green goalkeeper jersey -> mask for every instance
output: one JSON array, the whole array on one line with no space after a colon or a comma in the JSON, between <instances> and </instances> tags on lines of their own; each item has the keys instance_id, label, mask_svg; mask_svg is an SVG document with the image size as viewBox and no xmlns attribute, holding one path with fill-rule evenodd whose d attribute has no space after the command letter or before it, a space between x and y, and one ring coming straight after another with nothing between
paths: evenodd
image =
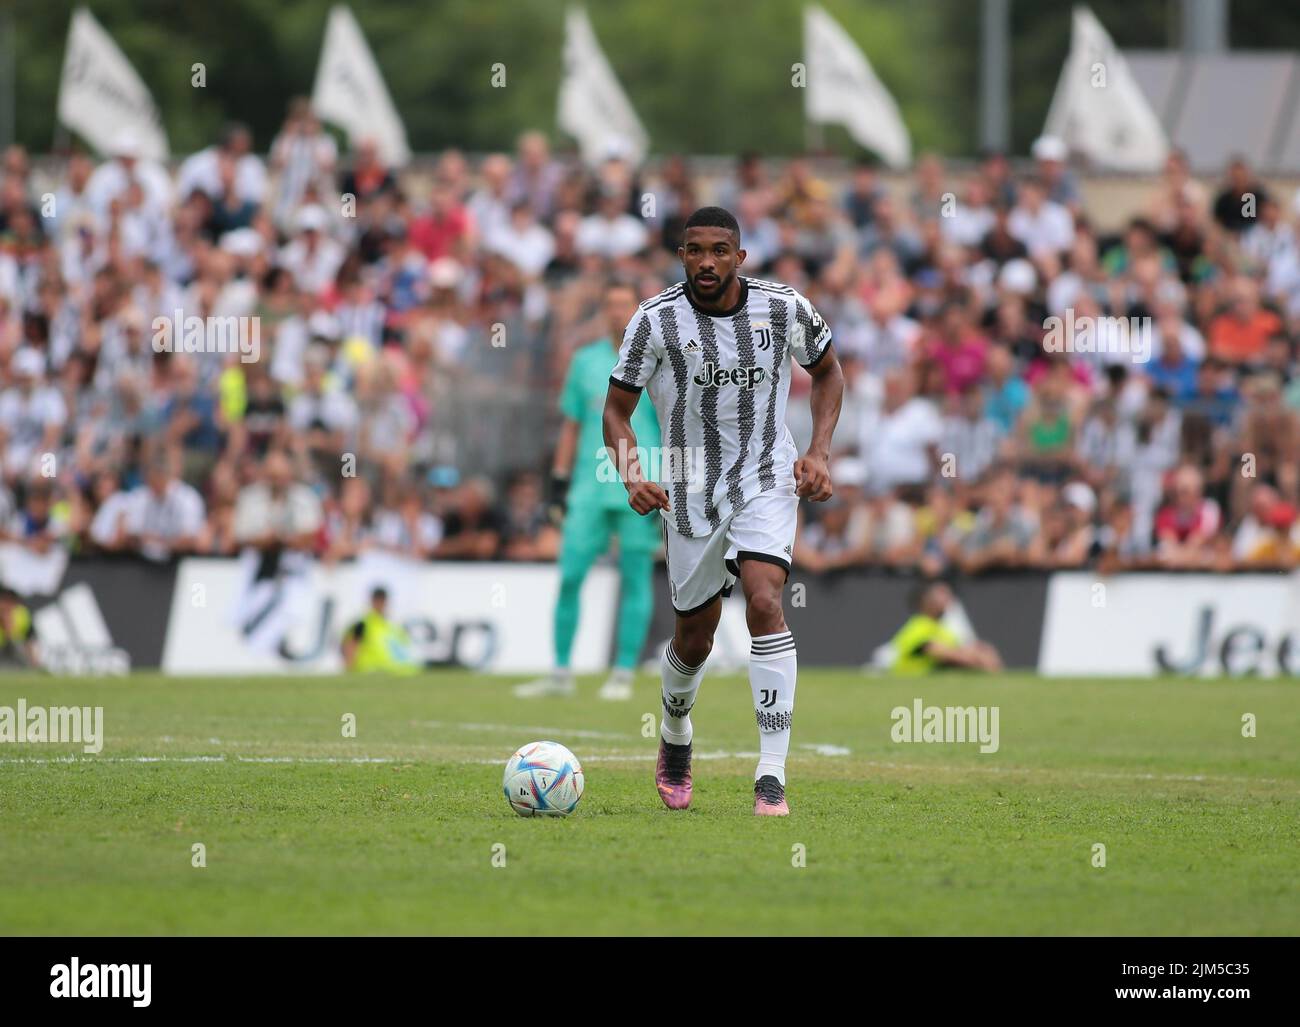
<instances>
[{"instance_id":1,"label":"green goalkeeper jersey","mask_svg":"<svg viewBox=\"0 0 1300 1027\"><path fill-rule=\"evenodd\" d=\"M577 448L569 492L569 505L581 504L605 507L627 507L627 492L605 450L603 432L603 411L611 374L618 362L618 351L609 339L602 339L577 349L572 357L560 399L561 413L579 424ZM653 477L659 460L648 451L658 452L660 445L659 424L649 396L643 394L631 419L646 476Z\"/></svg>"}]
</instances>

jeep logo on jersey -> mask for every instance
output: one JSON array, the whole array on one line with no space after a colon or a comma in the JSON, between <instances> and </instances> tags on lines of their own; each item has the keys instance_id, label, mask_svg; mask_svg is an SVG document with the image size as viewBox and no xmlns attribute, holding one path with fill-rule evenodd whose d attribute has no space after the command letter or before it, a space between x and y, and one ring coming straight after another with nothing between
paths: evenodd
<instances>
[{"instance_id":1,"label":"jeep logo on jersey","mask_svg":"<svg viewBox=\"0 0 1300 1027\"><path fill-rule=\"evenodd\" d=\"M697 385L718 387L728 384L734 385L750 391L765 380L767 373L765 368L755 366L731 368L720 367L712 361L705 362L692 379Z\"/></svg>"}]
</instances>

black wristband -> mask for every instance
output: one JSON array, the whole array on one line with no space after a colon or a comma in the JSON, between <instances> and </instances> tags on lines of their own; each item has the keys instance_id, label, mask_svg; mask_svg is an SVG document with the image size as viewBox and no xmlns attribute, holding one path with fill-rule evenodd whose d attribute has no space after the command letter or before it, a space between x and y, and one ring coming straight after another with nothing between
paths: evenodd
<instances>
[{"instance_id":1,"label":"black wristband","mask_svg":"<svg viewBox=\"0 0 1300 1027\"><path fill-rule=\"evenodd\" d=\"M553 518L563 515L567 510L567 496L570 485L570 479L553 473L550 484L550 499L548 504Z\"/></svg>"}]
</instances>

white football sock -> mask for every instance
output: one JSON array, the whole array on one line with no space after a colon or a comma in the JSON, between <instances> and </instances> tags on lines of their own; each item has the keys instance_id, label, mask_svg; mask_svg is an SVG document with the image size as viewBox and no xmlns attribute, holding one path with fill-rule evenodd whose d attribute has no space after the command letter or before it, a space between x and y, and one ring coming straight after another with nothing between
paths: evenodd
<instances>
[{"instance_id":1,"label":"white football sock","mask_svg":"<svg viewBox=\"0 0 1300 1027\"><path fill-rule=\"evenodd\" d=\"M787 631L752 638L749 674L760 738L760 756L754 780L770 774L785 786L785 764L790 742L792 713L796 686L797 658L792 633Z\"/></svg>"},{"instance_id":2,"label":"white football sock","mask_svg":"<svg viewBox=\"0 0 1300 1027\"><path fill-rule=\"evenodd\" d=\"M675 654L671 639L665 647L661 660L663 716L661 727L661 739L675 745L689 744L693 737L693 729L689 714L693 707L703 674L704 664L691 668Z\"/></svg>"}]
</instances>

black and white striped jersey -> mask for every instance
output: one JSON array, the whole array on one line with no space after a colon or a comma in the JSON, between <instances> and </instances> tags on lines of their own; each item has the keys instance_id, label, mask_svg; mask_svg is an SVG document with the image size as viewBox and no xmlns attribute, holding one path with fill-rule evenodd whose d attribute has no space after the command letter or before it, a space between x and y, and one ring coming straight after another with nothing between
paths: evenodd
<instances>
[{"instance_id":1,"label":"black and white striped jersey","mask_svg":"<svg viewBox=\"0 0 1300 1027\"><path fill-rule=\"evenodd\" d=\"M665 455L643 467L665 487L672 509L663 515L669 526L685 537L709 536L729 514L759 493L791 486L797 453L785 420L792 358L810 369L826 355L832 342L830 328L806 298L790 287L742 276L740 300L731 311L719 315L697 308L684 281L643 302L627 327L610 383L633 392L647 387L660 422Z\"/></svg>"}]
</instances>

